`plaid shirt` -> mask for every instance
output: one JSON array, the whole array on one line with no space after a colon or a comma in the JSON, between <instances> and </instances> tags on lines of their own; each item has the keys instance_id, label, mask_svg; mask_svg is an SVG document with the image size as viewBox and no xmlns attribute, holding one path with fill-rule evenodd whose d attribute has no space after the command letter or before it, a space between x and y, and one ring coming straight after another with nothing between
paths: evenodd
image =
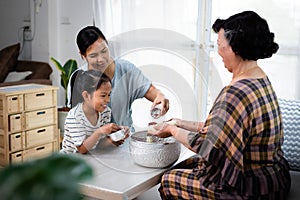
<instances>
[{"instance_id":1,"label":"plaid shirt","mask_svg":"<svg viewBox=\"0 0 300 200\"><path fill-rule=\"evenodd\" d=\"M283 133L281 115L276 96L268 77L258 79L244 79L226 87L221 91L214 104L205 123L206 133L189 133L189 142L194 151L200 155L183 163L178 168L184 169L176 169L163 176L162 185L160 191L164 194L173 194L173 200L175 196L186 199L248 199L261 197L265 199L275 199L284 197L289 189L290 184L289 167L287 162L284 158L281 146L283 142ZM180 183L184 185L179 188L175 183ZM174 185L177 190L169 186ZM170 187L169 190L165 188Z\"/></svg>"}]
</instances>

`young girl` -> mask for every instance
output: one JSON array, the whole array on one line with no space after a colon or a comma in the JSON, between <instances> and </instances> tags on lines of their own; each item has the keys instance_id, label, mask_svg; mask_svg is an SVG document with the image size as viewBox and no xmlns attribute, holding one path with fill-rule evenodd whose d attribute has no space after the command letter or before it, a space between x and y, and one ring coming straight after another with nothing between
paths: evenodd
<instances>
[{"instance_id":1,"label":"young girl","mask_svg":"<svg viewBox=\"0 0 300 200\"><path fill-rule=\"evenodd\" d=\"M111 120L111 109L106 105L110 102L111 82L107 76L99 71L91 70L87 71L79 70L73 91L76 93L73 100L75 105L69 112L65 121L65 128L64 139L63 139L61 152L68 153L80 153L85 154L90 150L95 148L100 139L104 138L113 132L120 130L122 127L110 122ZM120 140L119 142L111 142L118 146L124 142L124 140Z\"/></svg>"}]
</instances>

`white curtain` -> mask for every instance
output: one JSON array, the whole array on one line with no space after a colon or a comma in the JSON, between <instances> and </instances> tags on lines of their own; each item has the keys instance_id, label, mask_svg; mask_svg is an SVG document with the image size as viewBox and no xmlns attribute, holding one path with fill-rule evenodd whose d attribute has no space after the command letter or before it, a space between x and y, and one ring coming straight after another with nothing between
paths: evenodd
<instances>
[{"instance_id":1,"label":"white curtain","mask_svg":"<svg viewBox=\"0 0 300 200\"><path fill-rule=\"evenodd\" d=\"M124 58L131 61L145 73L159 89L163 90L168 96L171 103L171 107L168 113L169 117L181 117L187 119L196 120L204 117L206 112L199 102L206 106L206 97L202 100L198 99L201 95L196 91L202 90L201 94L205 94L208 86L207 75L203 74L205 68L204 64L198 61L208 60L208 53L199 52L203 37L199 37L199 29L203 20L198 18L204 16L203 13L199 14L199 6L203 2L198 0L123 0L112 0L108 1L100 0L94 0L94 5L95 25L99 27L103 31L109 42L111 51L114 57ZM139 103L133 106L133 116L144 116L141 112L150 106L148 101L136 101ZM139 117L139 121L134 123L139 127L145 126L148 119L146 116L143 120ZM198 56L202 56L201 60Z\"/></svg>"}]
</instances>

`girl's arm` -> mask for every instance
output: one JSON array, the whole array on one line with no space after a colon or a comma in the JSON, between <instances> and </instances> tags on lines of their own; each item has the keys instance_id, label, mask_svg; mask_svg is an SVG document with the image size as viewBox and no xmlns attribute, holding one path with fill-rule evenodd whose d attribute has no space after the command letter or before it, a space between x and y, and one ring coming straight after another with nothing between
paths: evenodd
<instances>
[{"instance_id":1,"label":"girl's arm","mask_svg":"<svg viewBox=\"0 0 300 200\"><path fill-rule=\"evenodd\" d=\"M99 140L102 135L106 135L116 131L120 130L120 127L117 125L113 123L109 123L111 124L107 124L98 128L92 135L85 139L81 146L77 146L78 153L85 154L94 147L94 146Z\"/></svg>"}]
</instances>

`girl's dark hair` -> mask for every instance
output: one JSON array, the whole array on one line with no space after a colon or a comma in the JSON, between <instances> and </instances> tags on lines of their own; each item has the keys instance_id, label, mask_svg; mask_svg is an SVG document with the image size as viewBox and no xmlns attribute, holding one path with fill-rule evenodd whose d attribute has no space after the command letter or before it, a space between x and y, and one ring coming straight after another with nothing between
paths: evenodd
<instances>
[{"instance_id":1,"label":"girl's dark hair","mask_svg":"<svg viewBox=\"0 0 300 200\"><path fill-rule=\"evenodd\" d=\"M277 43L274 42L274 33L270 32L268 25L265 19L261 18L258 14L252 11L245 11L234 15L225 20L221 19L217 19L213 24L212 28L217 34L222 27L225 32L224 36L229 42L229 44L234 52L239 55L245 60L255 60L271 57L275 53L276 53L279 47Z\"/></svg>"},{"instance_id":2,"label":"girl's dark hair","mask_svg":"<svg viewBox=\"0 0 300 200\"><path fill-rule=\"evenodd\" d=\"M99 71L95 70L87 70L89 71L78 70L77 73L72 93L72 107L73 107L79 103L84 101L82 95L82 91L86 91L90 94L91 94L95 91L100 88L102 84L107 82L111 83L110 79L103 73Z\"/></svg>"},{"instance_id":3,"label":"girl's dark hair","mask_svg":"<svg viewBox=\"0 0 300 200\"><path fill-rule=\"evenodd\" d=\"M108 45L108 43L104 35L100 29L94 26L88 26L82 29L81 29L77 36L76 41L76 42L81 54L84 55L86 54L86 51L90 45L91 45L100 38L103 39Z\"/></svg>"}]
</instances>

